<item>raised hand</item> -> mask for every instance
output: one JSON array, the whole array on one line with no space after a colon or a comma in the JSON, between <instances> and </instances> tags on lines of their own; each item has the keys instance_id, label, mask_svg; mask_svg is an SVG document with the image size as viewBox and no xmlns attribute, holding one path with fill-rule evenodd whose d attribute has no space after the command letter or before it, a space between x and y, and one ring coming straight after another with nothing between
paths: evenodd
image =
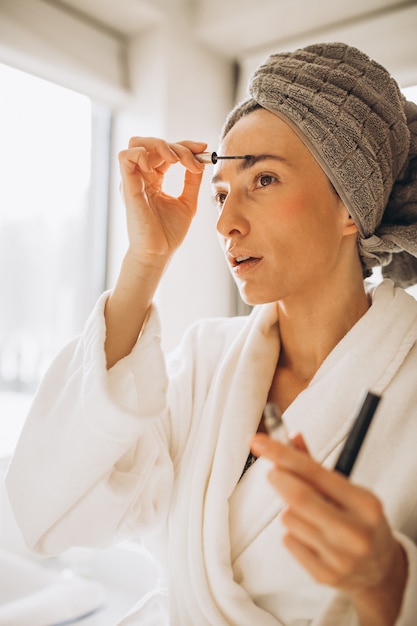
<instances>
[{"instance_id":1,"label":"raised hand","mask_svg":"<svg viewBox=\"0 0 417 626\"><path fill-rule=\"evenodd\" d=\"M189 228L197 207L197 201L204 165L195 159L193 155L206 149L206 143L186 141L175 143L169 143L161 139L135 137L130 140L129 147L118 155L122 180L122 192L126 207L129 244L116 285L107 301L105 310L106 328L105 350L108 369L131 351L145 322L154 294L163 273L173 254L181 244ZM183 190L179 197L175 198L162 192L164 177L169 167L177 163L183 164L185 170Z\"/></svg>"},{"instance_id":2,"label":"raised hand","mask_svg":"<svg viewBox=\"0 0 417 626\"><path fill-rule=\"evenodd\" d=\"M142 261L149 261L152 257L163 262L171 257L184 239L196 211L197 201L204 165L195 159L194 154L204 149L207 144L188 141L176 143L169 143L161 139L135 137L130 140L128 149L119 153L119 160L122 177L122 191L126 205L129 240L129 253ZM164 177L169 167L179 162L185 167L184 186L181 194L177 199L162 192Z\"/></svg>"}]
</instances>

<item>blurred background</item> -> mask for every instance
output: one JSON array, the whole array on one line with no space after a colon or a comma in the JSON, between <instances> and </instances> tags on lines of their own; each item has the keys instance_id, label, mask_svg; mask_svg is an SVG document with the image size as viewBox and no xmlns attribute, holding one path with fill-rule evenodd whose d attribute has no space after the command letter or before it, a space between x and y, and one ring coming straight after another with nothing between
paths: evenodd
<instances>
[{"instance_id":1,"label":"blurred background","mask_svg":"<svg viewBox=\"0 0 417 626\"><path fill-rule=\"evenodd\" d=\"M100 292L113 286L126 245L124 210L119 195L118 150L125 148L131 135L159 135L169 140L194 139L208 142L209 149L216 150L218 135L226 114L236 101L244 97L249 74L269 53L293 49L319 41L343 41L358 47L390 69L408 97L417 101L417 1L389 0L245 0L0 0L0 458L6 467L39 379L58 350L81 330ZM167 350L177 344L184 329L194 320L204 316L240 314L246 312L225 266L215 232L216 212L210 200L209 172L205 173L198 214L183 246L166 274L157 294L164 329L163 344ZM182 169L172 168L167 181L168 193L180 193Z\"/></svg>"}]
</instances>

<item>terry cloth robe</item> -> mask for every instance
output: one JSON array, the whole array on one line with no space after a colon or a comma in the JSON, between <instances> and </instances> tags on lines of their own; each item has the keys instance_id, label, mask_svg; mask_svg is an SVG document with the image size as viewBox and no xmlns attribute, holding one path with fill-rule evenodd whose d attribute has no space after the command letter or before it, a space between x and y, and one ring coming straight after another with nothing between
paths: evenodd
<instances>
[{"instance_id":1,"label":"terry cloth robe","mask_svg":"<svg viewBox=\"0 0 417 626\"><path fill-rule=\"evenodd\" d=\"M261 458L240 478L249 450L249 440L258 427L280 350L276 305L257 306L249 317L206 320L193 326L166 364L161 349L157 313L153 312L133 351L107 372L105 367L103 297L88 321L84 334L60 353L43 381L23 431L7 477L9 496L18 522L29 545L40 553L55 554L73 545L105 546L116 537L141 536L162 562L164 575L160 590L150 595L121 623L125 626L164 623L162 601L167 593L170 626L357 626L358 621L345 595L314 582L281 545L283 502L267 481L268 461ZM383 501L387 517L408 555L408 582L398 626L415 625L417 613L417 344L417 301L386 280L372 292L373 305L328 356L309 385L284 412L287 429L301 431L314 458L332 468L353 422L361 392L367 388L384 395L350 479L373 490Z\"/></svg>"}]
</instances>

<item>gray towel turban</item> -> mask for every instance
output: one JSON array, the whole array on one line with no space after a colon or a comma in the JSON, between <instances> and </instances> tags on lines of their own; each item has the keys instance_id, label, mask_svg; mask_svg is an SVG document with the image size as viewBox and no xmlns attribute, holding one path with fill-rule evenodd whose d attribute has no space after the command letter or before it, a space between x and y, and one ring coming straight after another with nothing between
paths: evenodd
<instances>
[{"instance_id":1,"label":"gray towel turban","mask_svg":"<svg viewBox=\"0 0 417 626\"><path fill-rule=\"evenodd\" d=\"M323 43L309 46L292 52L271 55L256 71L251 78L249 86L250 99L238 105L230 112L223 129L223 137L241 117L260 107L264 108L280 116L294 129L317 160L332 183L359 229L358 246L365 276L369 276L373 266L383 265L383 273L405 287L417 283L417 105L406 100L388 71L359 50L342 43Z\"/></svg>"}]
</instances>

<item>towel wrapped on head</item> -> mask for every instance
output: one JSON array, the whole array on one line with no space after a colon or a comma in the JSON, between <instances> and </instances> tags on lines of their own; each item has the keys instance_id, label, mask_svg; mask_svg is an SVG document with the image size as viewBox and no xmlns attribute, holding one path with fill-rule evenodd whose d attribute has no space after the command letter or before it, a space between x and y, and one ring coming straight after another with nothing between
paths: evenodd
<instances>
[{"instance_id":1,"label":"towel wrapped on head","mask_svg":"<svg viewBox=\"0 0 417 626\"><path fill-rule=\"evenodd\" d=\"M408 286L417 282L417 105L406 100L395 81L386 69L357 49L342 43L322 43L291 52L271 55L251 77L249 87L250 98L233 109L227 118L223 131L223 137L241 117L260 107L264 108L281 117L295 130L321 166L349 211L359 230L358 245L365 276L369 276L373 266L382 265L384 274L403 286Z\"/></svg>"}]
</instances>

